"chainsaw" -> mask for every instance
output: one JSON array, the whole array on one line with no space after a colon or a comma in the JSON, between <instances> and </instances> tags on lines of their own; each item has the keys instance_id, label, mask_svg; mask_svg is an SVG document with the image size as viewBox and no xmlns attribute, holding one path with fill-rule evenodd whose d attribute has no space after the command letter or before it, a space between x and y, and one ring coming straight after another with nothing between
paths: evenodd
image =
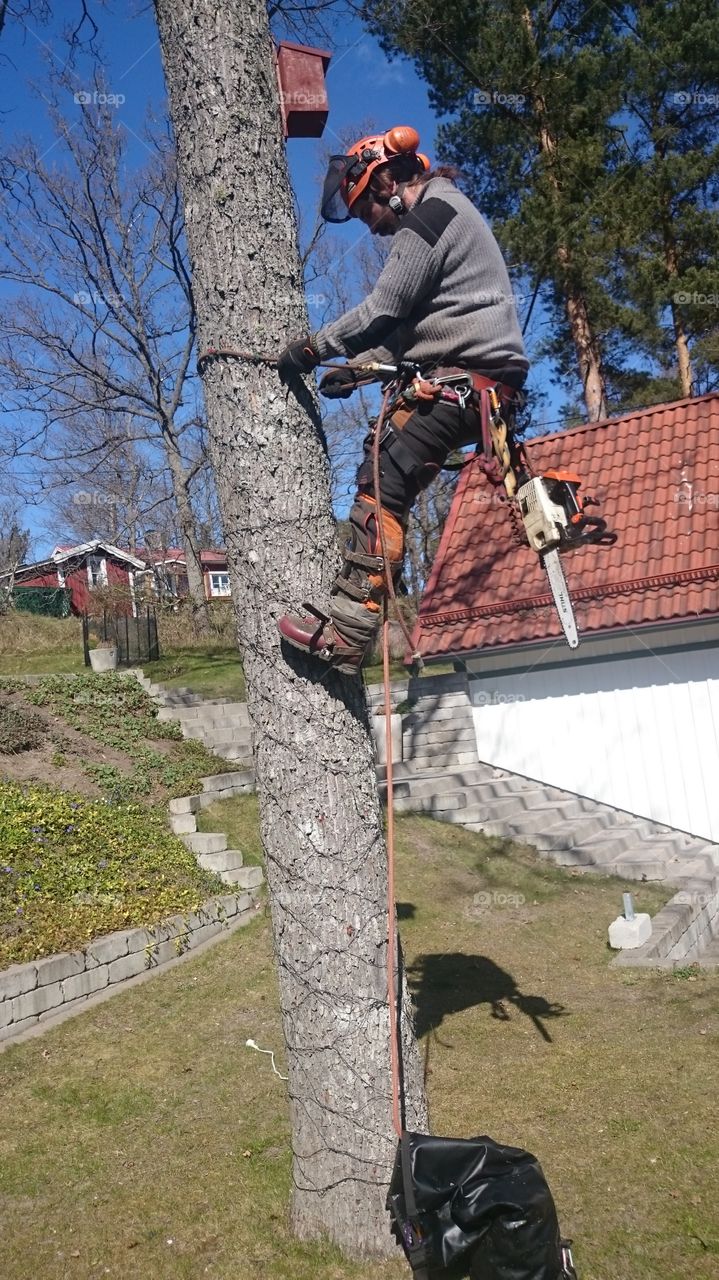
<instances>
[{"instance_id":1,"label":"chainsaw","mask_svg":"<svg viewBox=\"0 0 719 1280\"><path fill-rule=\"evenodd\" d=\"M543 475L534 476L524 449L502 413L502 404L496 388L489 387L479 395L486 396L486 406L480 405L484 445L494 453L513 516L518 513L523 524L523 539L538 555L547 577L558 616L569 648L578 648L579 641L571 598L559 555L590 543L612 546L618 536L608 531L606 521L597 515L587 515L587 508L599 505L592 497L579 497L580 477L573 472L557 469L547 470ZM431 398L431 393L450 392L464 409L472 394L471 382L467 374L423 380L417 365L407 361L394 365L376 362L355 367L385 382L392 378L405 400Z\"/></svg>"},{"instance_id":2,"label":"chainsaw","mask_svg":"<svg viewBox=\"0 0 719 1280\"><path fill-rule=\"evenodd\" d=\"M557 613L569 647L575 649L579 643L572 602L559 555L587 544L612 545L618 536L607 529L607 522L599 516L587 514L587 508L598 505L597 500L590 497L579 498L580 478L575 472L552 468L538 476L532 475L526 453L502 415L501 402L496 391L488 390L489 407L489 432L492 448L500 468L507 497L521 518L526 542L537 553L548 580Z\"/></svg>"}]
</instances>

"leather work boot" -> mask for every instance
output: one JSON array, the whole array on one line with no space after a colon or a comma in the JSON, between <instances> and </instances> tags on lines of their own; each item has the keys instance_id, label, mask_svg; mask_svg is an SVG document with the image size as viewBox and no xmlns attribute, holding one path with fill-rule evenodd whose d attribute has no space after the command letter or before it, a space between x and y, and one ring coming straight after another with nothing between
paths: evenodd
<instances>
[{"instance_id":1,"label":"leather work boot","mask_svg":"<svg viewBox=\"0 0 719 1280\"><path fill-rule=\"evenodd\" d=\"M277 627L283 639L293 646L328 663L335 670L348 675L359 675L363 659L370 644L354 644L344 640L329 617L318 612L310 616L284 615L277 620Z\"/></svg>"}]
</instances>

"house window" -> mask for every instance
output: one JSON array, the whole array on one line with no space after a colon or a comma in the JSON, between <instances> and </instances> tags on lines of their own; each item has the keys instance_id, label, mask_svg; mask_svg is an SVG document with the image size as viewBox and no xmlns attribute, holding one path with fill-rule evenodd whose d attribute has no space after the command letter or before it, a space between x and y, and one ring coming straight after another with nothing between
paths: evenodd
<instances>
[{"instance_id":1,"label":"house window","mask_svg":"<svg viewBox=\"0 0 719 1280\"><path fill-rule=\"evenodd\" d=\"M210 593L212 597L225 596L229 596L230 592L229 573L210 573Z\"/></svg>"},{"instance_id":2,"label":"house window","mask_svg":"<svg viewBox=\"0 0 719 1280\"><path fill-rule=\"evenodd\" d=\"M98 556L90 556L87 563L88 578L89 586L93 588L107 585L108 581L106 559Z\"/></svg>"}]
</instances>

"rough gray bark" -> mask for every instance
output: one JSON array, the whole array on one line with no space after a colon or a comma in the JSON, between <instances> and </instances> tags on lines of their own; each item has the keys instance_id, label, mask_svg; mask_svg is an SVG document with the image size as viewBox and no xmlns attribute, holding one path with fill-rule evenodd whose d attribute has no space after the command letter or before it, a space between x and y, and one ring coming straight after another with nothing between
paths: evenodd
<instances>
[{"instance_id":1,"label":"rough gray bark","mask_svg":"<svg viewBox=\"0 0 719 1280\"><path fill-rule=\"evenodd\" d=\"M217 479L256 745L256 770L288 1062L294 1161L293 1224L300 1237L328 1235L350 1252L382 1254L393 1248L383 1201L393 1159L386 970L386 857L364 692L360 684L280 649L275 617L308 598L325 606L338 561L323 435L315 401L306 389L288 390L269 366L234 360L210 361L204 377L211 451ZM281 131L272 47L263 0L217 7L211 0L155 0L183 189L200 349L222 344L256 352L277 352L288 339L307 331L296 232ZM407 1022L404 1056L408 1128L426 1126L419 1056Z\"/></svg>"}]
</instances>

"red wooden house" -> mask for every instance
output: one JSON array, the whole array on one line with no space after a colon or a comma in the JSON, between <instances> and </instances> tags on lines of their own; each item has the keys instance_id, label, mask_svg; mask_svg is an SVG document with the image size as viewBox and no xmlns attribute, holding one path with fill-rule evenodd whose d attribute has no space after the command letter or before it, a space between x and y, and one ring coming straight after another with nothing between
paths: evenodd
<instances>
[{"instance_id":1,"label":"red wooden house","mask_svg":"<svg viewBox=\"0 0 719 1280\"><path fill-rule=\"evenodd\" d=\"M57 546L48 559L19 567L14 573L14 585L20 587L63 587L71 591L71 613L80 615L88 611L93 590L99 587L121 587L127 590L128 611L135 613L135 577L146 569L145 561L106 542L95 540L91 542L71 547Z\"/></svg>"}]
</instances>

